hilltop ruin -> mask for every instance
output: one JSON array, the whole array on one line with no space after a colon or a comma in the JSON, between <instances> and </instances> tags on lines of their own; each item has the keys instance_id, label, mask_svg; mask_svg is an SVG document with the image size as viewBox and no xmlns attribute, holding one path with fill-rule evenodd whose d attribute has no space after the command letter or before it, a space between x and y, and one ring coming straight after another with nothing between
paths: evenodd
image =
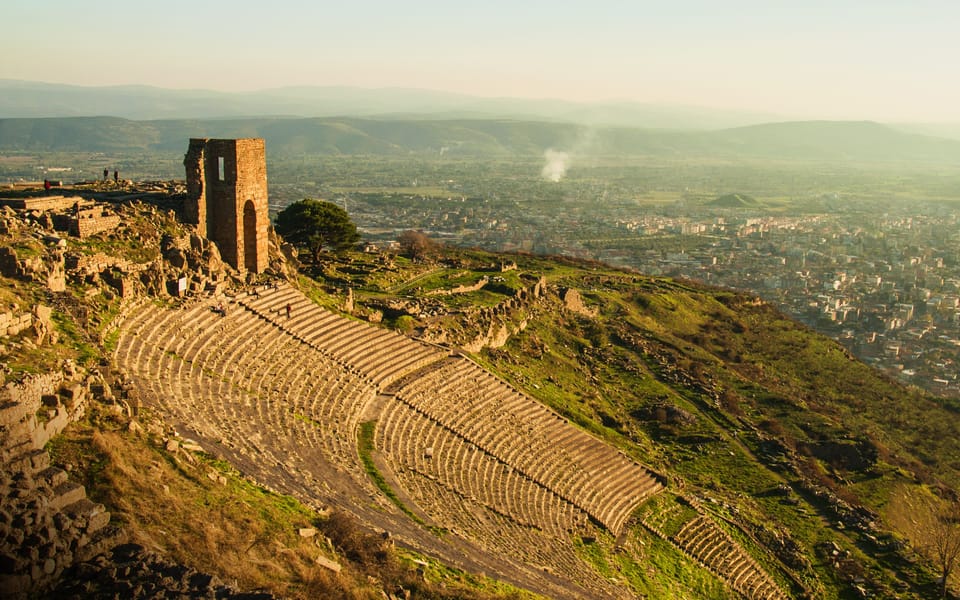
<instances>
[{"instance_id":1,"label":"hilltop ruin","mask_svg":"<svg viewBox=\"0 0 960 600\"><path fill-rule=\"evenodd\" d=\"M269 226L267 177L264 140L260 138L238 139L220 139L192 138L184 159L187 184L187 197L184 204L184 219L196 226L199 234L217 243L224 261L237 269L260 273L266 269L268 263L267 240Z\"/></svg>"}]
</instances>

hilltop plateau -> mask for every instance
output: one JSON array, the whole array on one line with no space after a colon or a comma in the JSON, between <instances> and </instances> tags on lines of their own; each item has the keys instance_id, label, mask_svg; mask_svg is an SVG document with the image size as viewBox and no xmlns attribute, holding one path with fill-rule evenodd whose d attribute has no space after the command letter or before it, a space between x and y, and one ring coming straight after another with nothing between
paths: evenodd
<instances>
[{"instance_id":1,"label":"hilltop plateau","mask_svg":"<svg viewBox=\"0 0 960 600\"><path fill-rule=\"evenodd\" d=\"M333 253L310 263L271 232L268 270L255 276L225 265L217 246L178 220L183 184L131 185L89 184L48 197L32 191L8 200L0 215L0 298L3 302L0 354L6 386L0 407L4 462L0 524L0 583L9 594L146 595L164 590L197 597L260 594L284 597L403 598L585 597L714 598L928 598L940 593L931 545L939 511L955 502L960 479L956 405L902 386L856 360L841 347L746 294L564 258L437 248L412 258L401 250ZM72 235L70 219L82 210L97 222Z\"/></svg>"}]
</instances>

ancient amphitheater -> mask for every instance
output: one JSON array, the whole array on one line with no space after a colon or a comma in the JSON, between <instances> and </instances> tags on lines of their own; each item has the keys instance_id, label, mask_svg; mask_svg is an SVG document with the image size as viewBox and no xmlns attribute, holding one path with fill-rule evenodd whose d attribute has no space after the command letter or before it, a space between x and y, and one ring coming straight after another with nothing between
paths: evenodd
<instances>
[{"instance_id":1,"label":"ancient amphitheater","mask_svg":"<svg viewBox=\"0 0 960 600\"><path fill-rule=\"evenodd\" d=\"M639 523L631 519L635 509L662 489L661 479L625 455L584 432L460 354L321 309L290 285L283 284L222 299L205 298L175 309L144 302L131 311L122 324L115 361L139 391L141 401L162 411L178 432L235 464L246 476L316 507L332 505L352 511L365 521L390 532L399 542L471 571L492 573L552 597L631 597L630 589L601 575L578 554L576 541L629 535L631 528L643 526L660 535L656 515ZM711 519L701 514L673 535L662 536L749 598L787 598L762 568ZM392 501L370 480L358 450L358 431L363 423L373 423L374 462L400 501ZM225 301L225 315L213 310Z\"/></svg>"}]
</instances>

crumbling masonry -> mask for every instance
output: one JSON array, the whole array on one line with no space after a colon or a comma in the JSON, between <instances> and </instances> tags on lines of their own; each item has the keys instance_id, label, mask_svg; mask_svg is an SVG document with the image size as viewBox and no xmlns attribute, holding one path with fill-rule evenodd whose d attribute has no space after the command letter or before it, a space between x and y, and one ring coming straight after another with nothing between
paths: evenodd
<instances>
[{"instance_id":1,"label":"crumbling masonry","mask_svg":"<svg viewBox=\"0 0 960 600\"><path fill-rule=\"evenodd\" d=\"M268 265L268 199L264 140L259 138L235 139L219 139L191 138L184 160L188 197L185 204L184 219L197 226L200 234L216 243L225 262L240 270L262 272Z\"/></svg>"}]
</instances>

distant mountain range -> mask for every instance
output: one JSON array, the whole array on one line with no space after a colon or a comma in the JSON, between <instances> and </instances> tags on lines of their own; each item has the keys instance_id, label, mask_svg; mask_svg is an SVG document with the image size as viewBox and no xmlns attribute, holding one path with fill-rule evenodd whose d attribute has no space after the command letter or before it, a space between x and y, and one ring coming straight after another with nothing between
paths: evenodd
<instances>
[{"instance_id":1,"label":"distant mountain range","mask_svg":"<svg viewBox=\"0 0 960 600\"><path fill-rule=\"evenodd\" d=\"M133 119L195 119L270 116L306 117L368 117L450 119L498 118L502 119L567 122L593 125L696 130L725 128L787 119L783 116L770 113L627 102L583 103L545 99L485 98L437 91L396 88L371 89L347 87L290 87L239 93L204 90L177 90L143 86L92 87L0 79L0 118L32 117L111 116Z\"/></svg>"},{"instance_id":2,"label":"distant mountain range","mask_svg":"<svg viewBox=\"0 0 960 600\"><path fill-rule=\"evenodd\" d=\"M960 159L960 141L904 132L885 125L871 122L810 121L765 124L711 131L675 131L614 127L598 127L569 123L496 119L462 119L266 118L137 121L113 117L76 117L68 118L0 118L0 151L54 152L58 151L183 152L190 137L264 137L271 153L279 156L304 154L397 155L414 153L456 156L507 156L540 155L549 148L579 156L638 156L746 158L797 160L867 161L917 161L956 164Z\"/></svg>"}]
</instances>

